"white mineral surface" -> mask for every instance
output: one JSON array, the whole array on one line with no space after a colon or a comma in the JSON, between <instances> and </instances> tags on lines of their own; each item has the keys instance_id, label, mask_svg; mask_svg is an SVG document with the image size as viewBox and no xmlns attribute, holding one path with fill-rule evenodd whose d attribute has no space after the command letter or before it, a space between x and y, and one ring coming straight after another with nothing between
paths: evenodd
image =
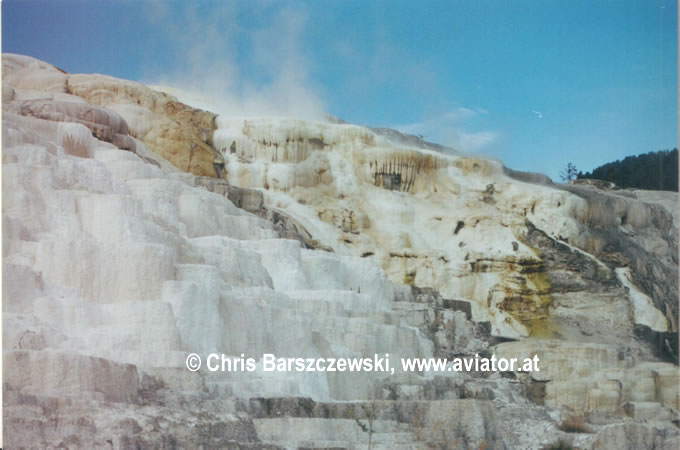
<instances>
[{"instance_id":1,"label":"white mineral surface","mask_svg":"<svg viewBox=\"0 0 680 450\"><path fill-rule=\"evenodd\" d=\"M133 82L97 75L71 75L30 57L7 54L3 56L3 350L5 443L7 447L280 448L315 447L365 448L370 438L374 448L540 448L561 438L583 448L676 448L680 443L677 350L677 193L601 191L589 186L538 184L509 176L501 162L434 148L363 126L276 118L237 118L217 112L213 131L201 128L213 116L181 103L182 91L172 91L178 99ZM404 373L399 358L492 355L510 358L540 357L540 373ZM282 357L371 357L388 353L395 373L264 372L260 357L267 352ZM211 352L257 360L255 371L209 372L204 358ZM192 373L184 365L189 352L204 356L202 369ZM580 416L582 427L570 431L563 424Z\"/></svg>"}]
</instances>

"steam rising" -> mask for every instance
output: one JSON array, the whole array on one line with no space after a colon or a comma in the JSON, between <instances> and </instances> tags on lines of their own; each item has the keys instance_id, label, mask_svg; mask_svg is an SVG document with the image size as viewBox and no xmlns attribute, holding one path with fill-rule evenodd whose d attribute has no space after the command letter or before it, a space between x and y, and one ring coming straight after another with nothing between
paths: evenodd
<instances>
[{"instance_id":1,"label":"steam rising","mask_svg":"<svg viewBox=\"0 0 680 450\"><path fill-rule=\"evenodd\" d=\"M177 60L172 66L177 69L156 78L149 84L173 86L178 89L163 89L198 107L202 107L226 116L250 117L255 116L279 116L306 119L324 119L326 110L318 89L310 79L308 69L312 63L304 52L303 37L307 15L302 9L290 7L274 9L266 2L245 5L222 2L211 4L203 2L184 5L181 19L168 13L166 2L156 2L147 12L150 25L160 28ZM248 27L248 21L254 16L258 16L257 26Z\"/></svg>"},{"instance_id":2,"label":"steam rising","mask_svg":"<svg viewBox=\"0 0 680 450\"><path fill-rule=\"evenodd\" d=\"M156 50L170 55L172 71L160 76L150 68L151 85L176 96L190 105L215 112L226 118L273 117L287 117L311 120L329 120L328 103L322 99L322 90L314 81L310 71L318 67L314 59L321 51L329 52L331 64L323 69L341 75L343 82L338 86L328 86L336 96L349 95L357 102L356 108L360 110L367 94L388 84L397 96L416 96L427 104L440 101L436 80L436 70L422 61L418 55L411 55L394 43L386 31L378 25L374 42L359 42L352 38L351 29L347 29L347 36L329 48L322 49L306 29L309 21L308 12L300 5L264 1L242 2L192 2L173 4L158 0L147 11L148 24L161 36L164 47ZM458 108L441 114L426 116L416 123L392 127L462 151L476 152L497 141L498 133L488 130L470 131L463 129L486 113L483 109ZM353 117L340 117L351 122Z\"/></svg>"}]
</instances>

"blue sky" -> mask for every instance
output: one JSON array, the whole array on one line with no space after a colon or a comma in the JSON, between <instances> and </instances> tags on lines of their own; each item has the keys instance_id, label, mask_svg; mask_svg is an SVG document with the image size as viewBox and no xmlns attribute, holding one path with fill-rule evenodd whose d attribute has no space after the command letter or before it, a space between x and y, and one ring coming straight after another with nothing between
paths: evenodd
<instances>
[{"instance_id":1,"label":"blue sky","mask_svg":"<svg viewBox=\"0 0 680 450\"><path fill-rule=\"evenodd\" d=\"M155 1L3 0L2 5L2 51L27 54L49 62L71 73L102 73L148 83L176 84L222 100L225 109L261 112L270 110L304 116L306 112L323 110L356 124L394 127L458 149L498 157L509 167L546 173L555 179L569 161L584 171L632 154L676 147L678 138L677 65L677 3L670 0L612 1L520 1L295 1L187 2Z\"/></svg>"}]
</instances>

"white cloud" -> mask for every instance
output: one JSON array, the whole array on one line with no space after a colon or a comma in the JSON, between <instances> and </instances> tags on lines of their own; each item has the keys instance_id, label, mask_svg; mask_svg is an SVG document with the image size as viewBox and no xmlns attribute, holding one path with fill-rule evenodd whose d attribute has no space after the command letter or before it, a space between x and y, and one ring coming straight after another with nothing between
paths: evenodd
<instances>
[{"instance_id":1,"label":"white cloud","mask_svg":"<svg viewBox=\"0 0 680 450\"><path fill-rule=\"evenodd\" d=\"M426 140L442 144L464 152L478 152L498 140L499 135L496 131L490 130L472 131L465 129L464 124L476 120L481 115L487 114L487 111L481 108L473 108L459 107L437 115L428 117L420 122L393 127L406 133L424 136Z\"/></svg>"},{"instance_id":2,"label":"white cloud","mask_svg":"<svg viewBox=\"0 0 680 450\"><path fill-rule=\"evenodd\" d=\"M490 130L475 132L470 132L458 131L458 136L459 148L465 151L475 152L486 147L498 138L498 133Z\"/></svg>"}]
</instances>

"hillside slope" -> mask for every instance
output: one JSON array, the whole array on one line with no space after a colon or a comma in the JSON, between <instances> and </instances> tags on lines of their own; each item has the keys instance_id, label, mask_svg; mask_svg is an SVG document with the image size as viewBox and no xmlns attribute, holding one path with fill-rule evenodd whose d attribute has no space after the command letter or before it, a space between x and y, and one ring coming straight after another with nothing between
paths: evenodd
<instances>
[{"instance_id":1,"label":"hillside slope","mask_svg":"<svg viewBox=\"0 0 680 450\"><path fill-rule=\"evenodd\" d=\"M676 448L680 442L677 349L677 213L653 193L609 192L590 186L533 185L507 176L500 163L474 156L445 153L356 125L277 118L228 118L198 109L138 83L97 75L70 75L34 58L3 54L3 335L5 445L9 447L101 447L364 448L370 439L374 448L539 448L562 438L580 447ZM491 356L540 358L540 372L403 371L398 358ZM260 358L264 353L303 358L353 358L389 354L396 372L267 372ZM207 371L205 357L212 352L257 360L253 370ZM204 366L195 373L184 367L189 352L204 357Z\"/></svg>"},{"instance_id":2,"label":"hillside slope","mask_svg":"<svg viewBox=\"0 0 680 450\"><path fill-rule=\"evenodd\" d=\"M631 188L678 192L678 149L672 150L665 150L632 156L605 164L585 173L578 172L577 179L593 179L611 182L622 188Z\"/></svg>"}]
</instances>

